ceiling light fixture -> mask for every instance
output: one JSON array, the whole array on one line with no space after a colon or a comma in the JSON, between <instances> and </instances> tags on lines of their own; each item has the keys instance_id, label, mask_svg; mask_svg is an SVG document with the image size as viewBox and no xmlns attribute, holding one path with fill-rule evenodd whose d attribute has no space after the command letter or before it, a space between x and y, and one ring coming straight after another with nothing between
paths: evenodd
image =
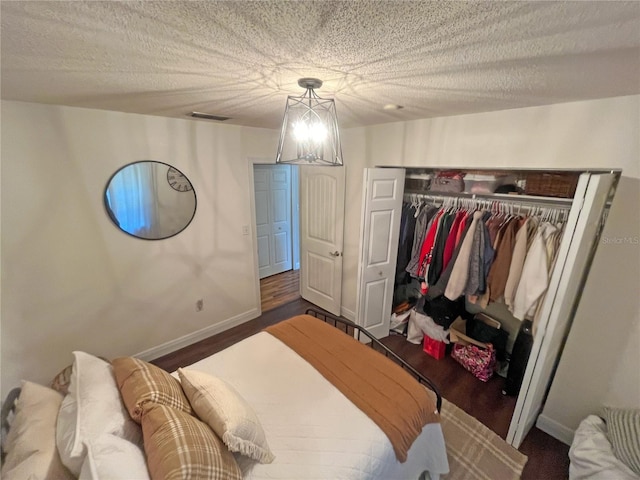
<instances>
[{"instance_id":1,"label":"ceiling light fixture","mask_svg":"<svg viewBox=\"0 0 640 480\"><path fill-rule=\"evenodd\" d=\"M333 99L322 99L313 90L322 87L322 81L315 78L302 78L297 81L299 86L306 88L306 92L300 96L288 96L281 131L276 160L276 164L293 164L342 166L342 155L335 104Z\"/></svg>"}]
</instances>

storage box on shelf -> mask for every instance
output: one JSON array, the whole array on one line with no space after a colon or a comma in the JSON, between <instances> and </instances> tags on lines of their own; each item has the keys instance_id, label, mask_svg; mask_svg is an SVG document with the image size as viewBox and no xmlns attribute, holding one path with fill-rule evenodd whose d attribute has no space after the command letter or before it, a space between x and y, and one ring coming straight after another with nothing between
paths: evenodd
<instances>
[{"instance_id":1,"label":"storage box on shelf","mask_svg":"<svg viewBox=\"0 0 640 480\"><path fill-rule=\"evenodd\" d=\"M409 175L405 178L405 189L408 191L418 191L416 192L424 191L428 191L431 185L432 176L428 174L415 174Z\"/></svg>"},{"instance_id":2,"label":"storage box on shelf","mask_svg":"<svg viewBox=\"0 0 640 480\"><path fill-rule=\"evenodd\" d=\"M500 188L512 187L509 191L517 192L517 179L516 175L502 174L467 173L464 178L464 193L483 194L490 194L494 193Z\"/></svg>"}]
</instances>

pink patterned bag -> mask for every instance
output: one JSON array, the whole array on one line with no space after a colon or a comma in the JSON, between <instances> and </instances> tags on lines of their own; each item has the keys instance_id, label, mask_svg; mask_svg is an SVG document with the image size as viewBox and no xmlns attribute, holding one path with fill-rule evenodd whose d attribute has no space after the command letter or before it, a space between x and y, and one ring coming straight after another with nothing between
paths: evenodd
<instances>
[{"instance_id":1,"label":"pink patterned bag","mask_svg":"<svg viewBox=\"0 0 640 480\"><path fill-rule=\"evenodd\" d=\"M487 344L487 348L482 348L472 344L464 345L457 343L453 345L451 356L467 370L479 379L484 382L488 381L493 375L496 367L496 354L495 350L491 344Z\"/></svg>"}]
</instances>

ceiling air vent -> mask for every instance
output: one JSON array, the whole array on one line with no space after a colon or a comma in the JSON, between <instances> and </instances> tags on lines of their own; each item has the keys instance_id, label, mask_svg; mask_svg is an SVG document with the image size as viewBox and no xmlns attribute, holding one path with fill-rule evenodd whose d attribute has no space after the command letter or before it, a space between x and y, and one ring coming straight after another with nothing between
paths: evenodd
<instances>
[{"instance_id":1,"label":"ceiling air vent","mask_svg":"<svg viewBox=\"0 0 640 480\"><path fill-rule=\"evenodd\" d=\"M211 114L198 112L191 112L187 115L196 118L219 121L225 121L231 118L232 117L219 116Z\"/></svg>"}]
</instances>

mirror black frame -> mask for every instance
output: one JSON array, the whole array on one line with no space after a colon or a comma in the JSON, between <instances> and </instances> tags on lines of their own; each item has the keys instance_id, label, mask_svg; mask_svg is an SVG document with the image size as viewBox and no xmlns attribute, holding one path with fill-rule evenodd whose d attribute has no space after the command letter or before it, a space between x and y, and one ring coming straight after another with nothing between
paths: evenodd
<instances>
[{"instance_id":1,"label":"mirror black frame","mask_svg":"<svg viewBox=\"0 0 640 480\"><path fill-rule=\"evenodd\" d=\"M164 162L153 160L139 160L124 165L116 170L109 178L106 184L103 194L103 203L106 213L109 218L118 229L120 231L130 236L138 239L154 241L155 240L163 240L177 235L186 229L192 222L197 210L197 196L193 184L184 173L174 166ZM140 236L128 231L121 227L119 222L111 208L108 201L108 195L109 189L114 178L121 172L129 166L147 163L160 165L167 167L167 173L165 177L169 181L167 177L171 168L182 176L187 180L191 187L189 190L181 190L170 185L172 189L182 193L191 192L193 196L194 205L192 215L180 229L165 236L151 237Z\"/></svg>"}]
</instances>

